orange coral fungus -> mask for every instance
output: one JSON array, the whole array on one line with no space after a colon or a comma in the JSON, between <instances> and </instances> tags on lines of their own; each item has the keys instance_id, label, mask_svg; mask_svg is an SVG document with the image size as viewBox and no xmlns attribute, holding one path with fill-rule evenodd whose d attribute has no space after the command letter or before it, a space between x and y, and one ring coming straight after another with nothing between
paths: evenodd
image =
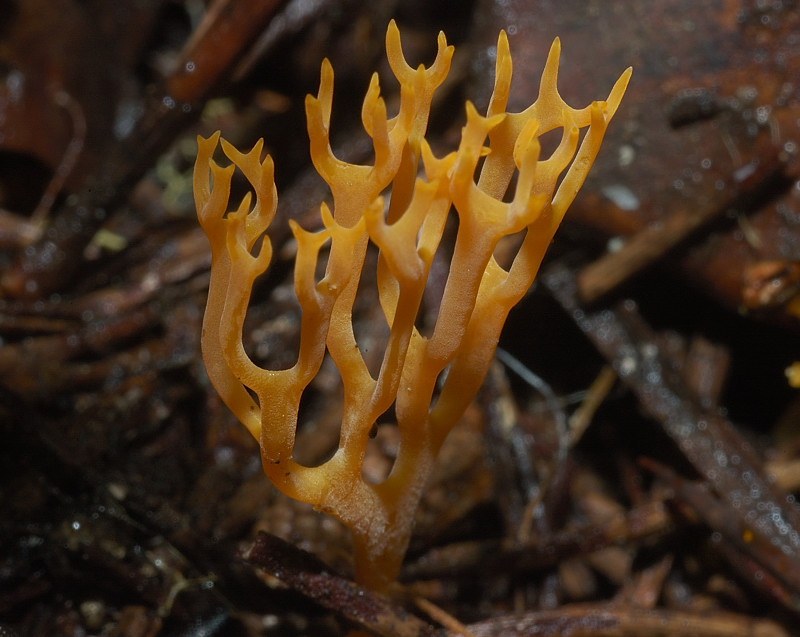
<instances>
[{"instance_id":1,"label":"orange coral fungus","mask_svg":"<svg viewBox=\"0 0 800 637\"><path fill-rule=\"evenodd\" d=\"M389 120L375 74L363 102L362 121L374 145L375 165L352 165L335 157L328 142L334 75L329 61L323 61L318 96L307 96L306 109L312 161L332 192L332 206L321 204L323 231L311 233L291 223L296 242L295 289L303 313L297 364L285 370L263 370L252 362L242 346L242 328L254 280L268 268L272 252L266 232L277 206L271 158L261 161L262 142L243 155L222 139L222 150L234 165L222 168L211 159L220 134L200 139L193 183L198 216L211 244L213 263L202 339L203 355L211 381L231 410L260 442L264 471L278 489L340 519L353 533L357 580L379 590L396 577L409 539L417 504L441 444L474 397L488 370L506 315L531 286L548 244L585 178L628 83L630 70L622 74L607 99L576 110L560 98L556 85L560 43L554 41L542 77L539 98L522 113L506 114L512 63L505 33L498 40L495 89L485 118L468 103L459 149L441 158L434 156L424 137L433 95L448 73L453 50L440 33L436 58L431 67L410 68L403 56L398 28L391 22L385 39L389 64L401 87L399 113ZM344 398L338 451L321 466L306 467L292 458L301 395L320 368L326 350L341 374ZM378 294L389 335L379 372L372 376L361 354L354 333L351 314L368 244L380 250L377 271ZM432 335L425 337L414 327L431 265L449 214L458 214L458 229L446 284ZM362 478L362 459L375 420L393 406L401 443L390 476L380 484L370 484ZM525 236L508 271L492 257L500 239L519 232ZM256 196L246 195L235 211L226 212L234 168L242 170ZM548 159L540 159L539 135L561 128L561 143ZM325 243L329 252L324 277L314 278L319 255ZM513 194L505 194L516 172ZM388 204L381 193L391 186ZM476 184L476 166L484 158Z\"/></svg>"}]
</instances>

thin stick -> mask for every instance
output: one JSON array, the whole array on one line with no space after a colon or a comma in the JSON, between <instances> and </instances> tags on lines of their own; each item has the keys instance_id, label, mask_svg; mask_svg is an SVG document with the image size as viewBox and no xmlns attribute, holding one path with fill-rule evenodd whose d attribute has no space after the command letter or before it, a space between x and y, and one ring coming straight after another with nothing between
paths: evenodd
<instances>
[{"instance_id":1,"label":"thin stick","mask_svg":"<svg viewBox=\"0 0 800 637\"><path fill-rule=\"evenodd\" d=\"M594 415L616 382L617 374L610 365L606 365L591 384L584 400L569 419L570 446L574 446L580 439L591 422Z\"/></svg>"},{"instance_id":2,"label":"thin stick","mask_svg":"<svg viewBox=\"0 0 800 637\"><path fill-rule=\"evenodd\" d=\"M444 610L429 600L420 596L415 596L414 601L415 605L428 615L432 619L448 630L453 637L475 637L466 626Z\"/></svg>"}]
</instances>

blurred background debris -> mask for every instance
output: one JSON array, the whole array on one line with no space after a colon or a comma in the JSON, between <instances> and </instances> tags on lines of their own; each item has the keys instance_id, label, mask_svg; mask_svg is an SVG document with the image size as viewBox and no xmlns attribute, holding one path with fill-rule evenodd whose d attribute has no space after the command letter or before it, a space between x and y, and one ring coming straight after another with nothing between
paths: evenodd
<instances>
[{"instance_id":1,"label":"blurred background debris","mask_svg":"<svg viewBox=\"0 0 800 637\"><path fill-rule=\"evenodd\" d=\"M465 623L473 635L795 635L800 607L800 523L793 493L800 489L800 400L784 374L800 357L800 17L795 1L477 0L422 2L331 0L0 0L0 620L0 635L76 635L344 635L348 622L376 632L400 628L448 635L430 604ZM434 103L429 136L436 152L452 146L464 121L463 100L485 109L491 88L497 31L507 30L515 63L511 108L522 109L536 97L540 72L553 37L563 40L559 90L578 105L603 96L623 68L633 65L635 74L593 170L550 251L539 287L512 313L501 343L504 352L464 421L449 439L419 514L407 566L393 599L381 601L381 620L313 596L303 586L325 564L328 585L351 594L348 535L337 522L275 492L261 473L257 444L223 407L206 379L198 347L210 256L194 215L190 178L196 135L218 130L243 149L262 137L276 160L280 215L271 232L278 261L255 293L244 340L261 365L282 368L294 360L299 315L292 299L288 218L313 228L326 190L309 165L303 109L304 94L316 91L321 58L329 57L337 74L331 142L348 161L368 161L372 149L360 128L360 102L372 70L378 69L390 111L397 95L382 52L387 20L397 18L409 62L431 62L439 29L456 48L453 71ZM299 438L303 463L320 462L338 439L336 376L324 369L309 394ZM364 469L381 476L391 464L397 437L380 423ZM370 339L377 304L367 280L356 313L356 331ZM272 547L268 569L250 548ZM418 617L399 625L406 608Z\"/></svg>"}]
</instances>

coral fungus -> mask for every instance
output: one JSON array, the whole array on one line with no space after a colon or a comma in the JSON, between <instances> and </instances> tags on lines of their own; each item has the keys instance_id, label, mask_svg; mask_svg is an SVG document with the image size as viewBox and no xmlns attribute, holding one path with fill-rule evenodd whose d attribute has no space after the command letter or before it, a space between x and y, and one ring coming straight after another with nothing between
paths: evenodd
<instances>
[{"instance_id":1,"label":"coral fungus","mask_svg":"<svg viewBox=\"0 0 800 637\"><path fill-rule=\"evenodd\" d=\"M396 577L411 534L416 507L440 446L474 397L490 365L507 314L529 289L549 243L585 178L629 81L630 69L622 74L607 99L576 110L562 100L556 86L560 45L557 39L550 50L536 101L522 113L506 114L512 64L505 33L498 40L494 92L485 118L468 102L459 147L444 157L436 157L424 139L433 95L448 74L453 50L440 33L436 58L431 67L410 68L402 54L398 28L391 22L386 35L387 59L401 87L399 113L390 119L375 74L363 101L362 122L374 146L374 165L354 165L337 159L328 143L334 75L329 61L323 61L318 96L307 96L306 109L312 163L330 187L333 205L321 204L323 231L309 232L291 223L296 242L295 287L302 315L297 364L285 370L262 370L246 355L242 342L242 328L254 280L268 268L273 251L266 233L277 204L272 159L261 160L262 142L243 154L223 140L221 149L234 165L222 168L212 158L220 134L200 139L193 183L198 216L211 244L213 263L201 345L209 376L223 400L260 443L264 472L278 489L340 519L353 533L357 580L379 590ZM320 466L305 467L292 458L301 396L320 368L326 350L340 372L344 397L338 450ZM373 376L361 354L352 324L352 309L369 244L379 251L377 273L378 296L389 334L379 372ZM449 272L432 333L426 338L415 327L428 275L449 215L458 217L458 231L449 261ZM362 478L362 462L373 423L393 406L401 445L394 465L385 481L372 485ZM255 200L248 193L234 211L227 212L232 174L237 167L251 184ZM508 270L492 256L500 239L519 233L521 244ZM561 142L548 158L540 158L540 135L561 128ZM314 278L321 251L328 251L324 277Z\"/></svg>"}]
</instances>

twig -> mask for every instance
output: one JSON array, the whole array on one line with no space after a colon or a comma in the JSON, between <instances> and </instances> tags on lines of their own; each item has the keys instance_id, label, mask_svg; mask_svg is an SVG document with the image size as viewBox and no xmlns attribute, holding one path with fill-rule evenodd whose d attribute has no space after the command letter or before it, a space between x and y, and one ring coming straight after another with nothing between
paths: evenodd
<instances>
[{"instance_id":1,"label":"twig","mask_svg":"<svg viewBox=\"0 0 800 637\"><path fill-rule=\"evenodd\" d=\"M613 368L607 365L600 372L591 385L584 400L571 416L569 422L570 446L574 446L581 438L596 412L616 382L617 375Z\"/></svg>"},{"instance_id":2,"label":"twig","mask_svg":"<svg viewBox=\"0 0 800 637\"><path fill-rule=\"evenodd\" d=\"M451 615L429 600L420 596L415 596L414 602L420 610L424 612L432 619L444 627L455 637L474 637L467 627Z\"/></svg>"},{"instance_id":3,"label":"twig","mask_svg":"<svg viewBox=\"0 0 800 637\"><path fill-rule=\"evenodd\" d=\"M291 588L301 593L321 606L337 613L346 619L378 636L389 637L445 637L445 633L430 626L420 619L393 605L387 598L365 589L337 575L316 557L274 536L260 532L251 548L243 556L245 560L272 575Z\"/></svg>"},{"instance_id":4,"label":"twig","mask_svg":"<svg viewBox=\"0 0 800 637\"><path fill-rule=\"evenodd\" d=\"M620 608L594 604L582 604L562 607L556 610L533 612L518 616L509 616L487 620L468 626L476 637L559 637L563 635L580 635L586 637L660 637L666 635L692 635L696 637L753 637L790 637L780 625L768 620L758 620L742 615L728 612L700 613L676 610L663 610Z\"/></svg>"},{"instance_id":5,"label":"twig","mask_svg":"<svg viewBox=\"0 0 800 637\"><path fill-rule=\"evenodd\" d=\"M586 266L577 276L578 296L583 303L590 304L596 301L654 262L709 222L734 208L746 207L748 199L754 198L765 191L781 173L783 165L774 153L763 159L755 159L744 169L740 169L729 188L705 206L698 209L681 209L670 213L662 223L651 225L630 237L619 251L607 254Z\"/></svg>"}]
</instances>

